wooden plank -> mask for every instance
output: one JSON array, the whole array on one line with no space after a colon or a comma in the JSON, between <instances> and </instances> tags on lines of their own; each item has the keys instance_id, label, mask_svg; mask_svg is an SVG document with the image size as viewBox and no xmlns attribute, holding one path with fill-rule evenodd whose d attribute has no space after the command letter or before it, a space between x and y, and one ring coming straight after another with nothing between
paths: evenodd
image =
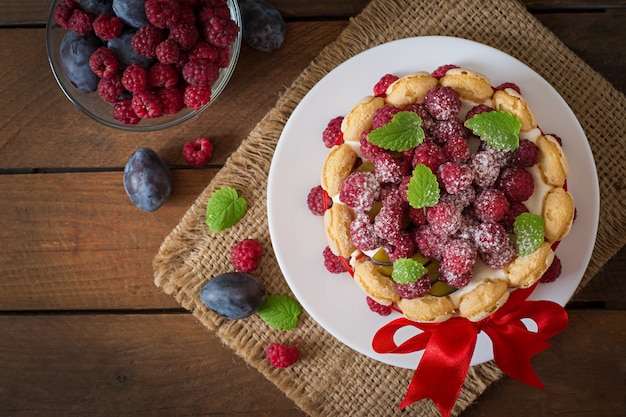
<instances>
[{"instance_id":1,"label":"wooden plank","mask_svg":"<svg viewBox=\"0 0 626 417\"><path fill-rule=\"evenodd\" d=\"M212 163L223 163L258 122L274 105L279 96L323 48L337 37L348 22L299 22L288 25L284 47L273 53L265 53L243 46L237 68L228 86L212 106L200 115L179 126L161 131L144 134L127 132L102 126L84 115L69 102L58 87L47 63L43 29L26 29L0 30L0 43L8 47L0 49L0 58L3 62L0 89L0 112L4 115L0 122L0 169L21 170L39 168L121 167L136 147L145 146L160 150L168 163L172 165L184 164L180 151L184 142L199 136L209 136L214 141L215 149ZM81 124L81 135L76 135L74 127L77 122Z\"/></svg>"},{"instance_id":2,"label":"wooden plank","mask_svg":"<svg viewBox=\"0 0 626 417\"><path fill-rule=\"evenodd\" d=\"M88 315L0 316L0 328L5 336L0 341L0 414L15 417L100 415L105 416L203 416L218 415L275 416L304 416L292 402L256 371L239 359L212 334L207 331L190 315ZM614 311L575 311L570 314L570 324L567 330L554 338L552 347L533 358L532 364L546 388L543 392L506 377L487 390L463 416L519 416L556 415L611 416L622 415L624 384L623 353L626 313Z\"/></svg>"}]
</instances>

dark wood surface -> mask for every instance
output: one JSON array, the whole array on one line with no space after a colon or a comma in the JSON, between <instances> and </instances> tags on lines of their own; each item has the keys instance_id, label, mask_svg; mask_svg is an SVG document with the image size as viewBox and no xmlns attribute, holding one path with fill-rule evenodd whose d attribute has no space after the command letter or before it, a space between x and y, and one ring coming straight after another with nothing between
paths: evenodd
<instances>
[{"instance_id":1,"label":"dark wood surface","mask_svg":"<svg viewBox=\"0 0 626 417\"><path fill-rule=\"evenodd\" d=\"M50 4L42 0L3 1L0 13L0 210L0 416L304 416L291 400L226 347L174 301L154 287L151 261L163 240L230 155L310 61L348 25L348 19L368 4L366 0L337 1L273 0L287 20L287 39L280 51L264 54L243 45L239 63L227 90L203 116L163 132L136 134L104 128L78 112L60 91L50 71L45 53L45 21ZM525 416L532 415L607 416L625 415L625 345L626 250L622 249L568 305L570 324L566 332L556 337L551 348L532 360L547 389L543 392L505 377L487 390L463 416ZM626 0L525 1L526 7L570 48L621 91L626 91ZM172 168L175 190L166 205L153 214L142 213L130 203L122 187L122 170L128 156L139 146L152 147ZM211 137L216 150L210 164L202 169L187 168L180 153L184 141L205 135Z\"/></svg>"}]
</instances>

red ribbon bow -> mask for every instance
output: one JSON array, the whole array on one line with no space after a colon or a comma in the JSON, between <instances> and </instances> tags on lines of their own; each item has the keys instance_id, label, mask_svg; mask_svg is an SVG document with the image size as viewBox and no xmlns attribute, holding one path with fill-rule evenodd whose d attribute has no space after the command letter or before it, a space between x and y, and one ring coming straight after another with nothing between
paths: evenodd
<instances>
[{"instance_id":1,"label":"red ribbon bow","mask_svg":"<svg viewBox=\"0 0 626 417\"><path fill-rule=\"evenodd\" d=\"M532 386L543 389L543 385L533 369L529 359L551 345L546 340L566 329L568 321L567 311L558 304L551 301L527 301L536 285L531 287L514 291L504 305L488 317L479 322L473 322L465 318L455 317L440 323L420 323L401 318L392 321L378 330L373 339L372 346L377 353L410 353L425 350L404 397L398 408L402 408L424 398L431 398L444 417L449 416L461 390L471 362L478 335L481 330L487 334L493 343L494 360L503 372L513 378ZM396 332L404 326L413 326L423 331L398 345L393 340ZM524 318L532 319L537 324L537 332L530 331L521 320Z\"/></svg>"}]
</instances>

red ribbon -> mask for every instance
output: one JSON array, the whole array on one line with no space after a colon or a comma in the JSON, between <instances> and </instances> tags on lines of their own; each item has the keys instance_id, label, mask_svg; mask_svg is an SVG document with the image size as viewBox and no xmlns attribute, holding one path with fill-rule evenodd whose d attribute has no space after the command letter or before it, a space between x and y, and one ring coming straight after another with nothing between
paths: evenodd
<instances>
[{"instance_id":1,"label":"red ribbon","mask_svg":"<svg viewBox=\"0 0 626 417\"><path fill-rule=\"evenodd\" d=\"M558 304L550 301L527 301L536 285L531 287L514 291L504 305L488 317L480 322L473 322L464 318L454 317L442 323L419 323L403 318L393 320L378 330L373 339L372 346L377 353L409 353L425 350L407 390L405 397L398 407L402 408L424 398L431 398L444 417L449 416L461 390L469 368L478 336L481 330L489 336L493 343L494 360L503 372L511 377L534 387L543 389L543 385L533 369L529 359L551 345L546 340L566 329L568 321L567 311ZM415 327L423 331L398 345L394 341L395 332L406 326ZM529 331L521 319L532 319L537 326L537 332Z\"/></svg>"}]
</instances>

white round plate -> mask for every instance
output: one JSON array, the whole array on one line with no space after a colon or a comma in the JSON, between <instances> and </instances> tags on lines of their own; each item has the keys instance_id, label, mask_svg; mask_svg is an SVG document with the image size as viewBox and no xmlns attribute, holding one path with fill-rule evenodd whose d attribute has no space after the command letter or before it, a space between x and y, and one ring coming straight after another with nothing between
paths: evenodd
<instances>
[{"instance_id":1,"label":"white round plate","mask_svg":"<svg viewBox=\"0 0 626 417\"><path fill-rule=\"evenodd\" d=\"M599 190L594 160L584 132L570 108L553 87L531 69L516 59L494 48L464 39L435 36L403 39L384 44L363 52L344 62L329 73L312 88L295 109L285 126L277 146L270 170L268 182L268 221L273 246L281 269L294 295L312 318L337 339L358 352L390 365L415 369L423 352L408 354L377 354L371 347L372 338L378 329L400 315L394 312L391 316L383 317L370 311L365 301L365 295L348 274L331 274L324 268L322 253L326 243L322 217L313 215L308 208L306 199L311 188L320 184L321 170L328 151L322 141L322 132L331 118L345 115L361 98L372 94L373 85L387 72L400 76L419 71L432 71L441 65L453 64L485 74L495 86L508 81L518 85L543 130L560 136L571 167L568 186L576 201L577 217L569 235L565 238L556 251L563 265L561 278L552 283L539 285L530 299L546 299L565 305L577 287L589 262L596 236L599 212ZM492 342L484 333L480 333L472 360L472 366L493 359Z\"/></svg>"}]
</instances>

